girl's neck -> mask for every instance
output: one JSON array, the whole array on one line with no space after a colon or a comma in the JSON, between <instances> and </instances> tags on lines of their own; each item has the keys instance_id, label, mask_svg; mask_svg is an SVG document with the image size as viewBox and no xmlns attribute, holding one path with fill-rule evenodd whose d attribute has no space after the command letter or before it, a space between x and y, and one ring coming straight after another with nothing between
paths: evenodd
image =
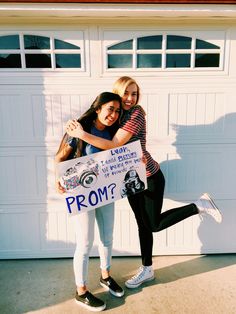
<instances>
[{"instance_id":1,"label":"girl's neck","mask_svg":"<svg viewBox=\"0 0 236 314\"><path fill-rule=\"evenodd\" d=\"M107 127L105 125L101 123L97 118L94 122L94 125L96 129L101 131L105 129Z\"/></svg>"}]
</instances>

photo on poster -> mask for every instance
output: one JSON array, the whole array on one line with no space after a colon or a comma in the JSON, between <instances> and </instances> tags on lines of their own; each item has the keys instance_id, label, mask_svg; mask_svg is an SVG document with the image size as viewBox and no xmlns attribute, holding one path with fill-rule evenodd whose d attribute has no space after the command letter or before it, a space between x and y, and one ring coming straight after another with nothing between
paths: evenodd
<instances>
[{"instance_id":1,"label":"photo on poster","mask_svg":"<svg viewBox=\"0 0 236 314\"><path fill-rule=\"evenodd\" d=\"M57 168L60 182L67 192L63 194L65 200L67 212L72 215L78 214L110 203L122 198L138 193L146 189L147 185L146 176L146 169L145 164L142 160L142 153L140 141L136 141L116 148L62 162L57 164Z\"/></svg>"}]
</instances>

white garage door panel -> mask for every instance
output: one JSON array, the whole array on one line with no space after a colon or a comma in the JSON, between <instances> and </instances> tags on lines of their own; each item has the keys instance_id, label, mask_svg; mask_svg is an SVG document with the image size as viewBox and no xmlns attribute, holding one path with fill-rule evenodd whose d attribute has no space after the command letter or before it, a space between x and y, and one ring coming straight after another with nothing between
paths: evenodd
<instances>
[{"instance_id":1,"label":"white garage door panel","mask_svg":"<svg viewBox=\"0 0 236 314\"><path fill-rule=\"evenodd\" d=\"M143 95L141 102L147 114L147 124L149 140L155 139L174 143L175 145L187 143L219 143L232 141L232 139L236 140L236 127L235 123L236 115L235 109L232 105L232 101L236 100L236 98L233 94L231 100L227 91L217 92L191 92L191 88L188 86L188 93L184 92L177 92L169 93L168 91L155 94L152 93Z\"/></svg>"},{"instance_id":2,"label":"white garage door panel","mask_svg":"<svg viewBox=\"0 0 236 314\"><path fill-rule=\"evenodd\" d=\"M67 213L63 209L63 212L47 212L49 213L44 212L39 214L40 218L40 239L41 247L42 251L56 251L61 251L60 253L67 250L71 253L73 248L74 248L75 238L72 221L68 217Z\"/></svg>"},{"instance_id":3,"label":"white garage door panel","mask_svg":"<svg viewBox=\"0 0 236 314\"><path fill-rule=\"evenodd\" d=\"M47 160L42 152L43 149L37 148L30 149L28 146L22 150L18 148L12 149L2 149L0 156L1 163L0 170L0 176L5 178L4 183L1 188L0 193L1 200L3 203L14 204L24 204L35 202L45 202L45 198L47 194Z\"/></svg>"},{"instance_id":4,"label":"white garage door panel","mask_svg":"<svg viewBox=\"0 0 236 314\"><path fill-rule=\"evenodd\" d=\"M88 95L73 95L72 93L67 95L63 94L59 95L55 93L56 94L47 94L44 91L44 95L31 95L31 99L33 115L33 133L36 139L47 140L58 139L63 133L63 129L66 121L72 117L78 117L87 109L88 105Z\"/></svg>"},{"instance_id":5,"label":"white garage door panel","mask_svg":"<svg viewBox=\"0 0 236 314\"><path fill-rule=\"evenodd\" d=\"M170 133L174 132L177 137L181 135L191 137L192 141L193 140L200 137L202 139L207 137L207 141L211 137L218 137L220 132L222 132L222 123L219 128L215 127L214 123L220 118L225 115L225 108L224 93L211 93L207 92L205 93L192 93L170 94L169 97L169 126L178 126L177 129L170 128Z\"/></svg>"},{"instance_id":6,"label":"white garage door panel","mask_svg":"<svg viewBox=\"0 0 236 314\"><path fill-rule=\"evenodd\" d=\"M6 89L0 88L0 132L1 136L0 141L0 145L7 146L29 146L44 146L48 144L47 141L58 141L62 135L65 122L72 117L79 117L88 107L90 96L87 94L78 94L73 91L69 91L68 94L62 94L55 90L54 93L43 91L43 86L38 86L38 89L25 85L21 87L17 86L18 93L14 95L14 89L9 89L6 95Z\"/></svg>"},{"instance_id":7,"label":"white garage door panel","mask_svg":"<svg viewBox=\"0 0 236 314\"><path fill-rule=\"evenodd\" d=\"M19 258L54 257L65 257L72 256L75 245L73 228L67 217L65 212L47 213L47 205L36 206L32 204L24 207L24 212L20 206L13 207L5 206L0 207L1 214L0 217L0 234L1 238L0 249L0 258Z\"/></svg>"},{"instance_id":8,"label":"white garage door panel","mask_svg":"<svg viewBox=\"0 0 236 314\"><path fill-rule=\"evenodd\" d=\"M30 100L26 97L20 92L19 93L15 93L14 89L6 91L6 88L2 89L1 87L0 92L0 113L1 111L0 119L1 123L0 124L1 139L1 143L8 146L8 141L15 142L23 139L28 136L32 135L32 112Z\"/></svg>"},{"instance_id":9,"label":"white garage door panel","mask_svg":"<svg viewBox=\"0 0 236 314\"><path fill-rule=\"evenodd\" d=\"M227 196L234 197L234 188L227 183L228 179L228 175L230 172L232 176L236 175L236 170L230 163L229 154L236 154L236 145L224 146L224 150L222 152L222 146L209 147L198 145L193 146L191 145L186 145L179 148L178 154L170 153L166 155L167 161L160 164L166 174L167 181L166 190L169 193L178 195L186 193L190 196L191 195L200 193L204 191L210 191L216 195ZM224 187L227 185L228 187L226 192ZM224 163L226 159L228 163ZM224 168L224 172L220 170Z\"/></svg>"},{"instance_id":10,"label":"white garage door panel","mask_svg":"<svg viewBox=\"0 0 236 314\"><path fill-rule=\"evenodd\" d=\"M0 245L0 258L9 258L18 257L33 256L35 249L38 245L37 239L39 234L37 233L38 227L37 216L31 213L24 209L20 208L16 210L7 206L0 206L0 236L1 240ZM37 244L37 246L34 245Z\"/></svg>"},{"instance_id":11,"label":"white garage door panel","mask_svg":"<svg viewBox=\"0 0 236 314\"><path fill-rule=\"evenodd\" d=\"M134 254L139 255L140 253L137 227L132 210L128 207L127 200L123 199L116 202L115 207L115 215L114 238L114 254L119 255L130 255Z\"/></svg>"}]
</instances>

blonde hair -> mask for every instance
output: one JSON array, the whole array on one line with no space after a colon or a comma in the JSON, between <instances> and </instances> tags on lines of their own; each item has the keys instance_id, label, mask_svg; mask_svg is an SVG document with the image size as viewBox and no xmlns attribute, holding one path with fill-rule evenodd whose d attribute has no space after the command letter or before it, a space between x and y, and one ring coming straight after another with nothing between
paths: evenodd
<instances>
[{"instance_id":1,"label":"blonde hair","mask_svg":"<svg viewBox=\"0 0 236 314\"><path fill-rule=\"evenodd\" d=\"M126 89L129 85L134 84L137 86L137 100L136 105L138 104L140 97L140 88L136 81L132 78L127 76L122 76L114 83L113 88L113 93L117 93L120 97L123 97Z\"/></svg>"}]
</instances>

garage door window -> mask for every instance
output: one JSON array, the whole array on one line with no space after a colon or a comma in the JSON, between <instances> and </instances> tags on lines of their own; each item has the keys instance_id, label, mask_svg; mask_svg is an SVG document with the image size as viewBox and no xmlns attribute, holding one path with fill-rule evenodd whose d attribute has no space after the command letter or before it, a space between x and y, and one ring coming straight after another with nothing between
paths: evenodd
<instances>
[{"instance_id":1,"label":"garage door window","mask_svg":"<svg viewBox=\"0 0 236 314\"><path fill-rule=\"evenodd\" d=\"M19 36L15 35L10 35L12 36L1 36L0 39L0 68L21 68L21 61L20 54L16 53L8 53L4 51L9 50L13 50L18 52L20 48Z\"/></svg>"},{"instance_id":2,"label":"garage door window","mask_svg":"<svg viewBox=\"0 0 236 314\"><path fill-rule=\"evenodd\" d=\"M171 35L154 35L152 36L148 36L136 38L115 44L106 48L107 58L107 69L120 69L124 68L136 70L141 69L151 70L156 69L174 69L179 68L186 69L209 68L219 69L220 65L221 47L212 43L200 39L192 38L187 36Z\"/></svg>"},{"instance_id":3,"label":"garage door window","mask_svg":"<svg viewBox=\"0 0 236 314\"><path fill-rule=\"evenodd\" d=\"M81 48L77 45L51 37L25 34L26 35L16 35L0 36L0 69L62 69L66 69L70 68L79 69L83 68L81 60Z\"/></svg>"}]
</instances>

